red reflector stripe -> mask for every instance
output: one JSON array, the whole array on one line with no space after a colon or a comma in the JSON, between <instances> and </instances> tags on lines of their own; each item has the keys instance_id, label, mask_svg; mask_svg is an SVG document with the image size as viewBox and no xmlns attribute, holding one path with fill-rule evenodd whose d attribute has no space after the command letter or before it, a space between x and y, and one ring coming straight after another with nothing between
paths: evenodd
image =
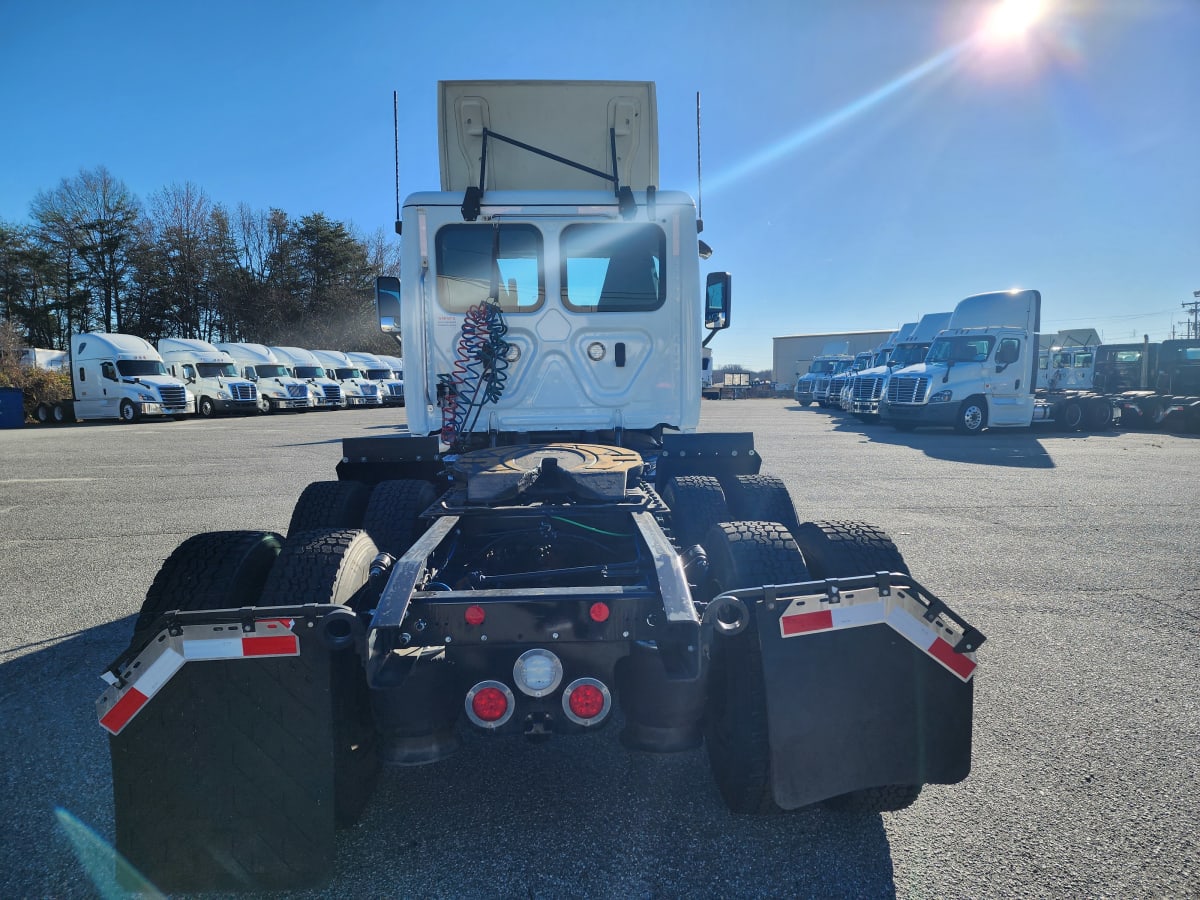
<instances>
[{"instance_id":1,"label":"red reflector stripe","mask_svg":"<svg viewBox=\"0 0 1200 900\"><path fill-rule=\"evenodd\" d=\"M100 720L100 724L111 733L116 734L126 725L148 700L148 696L131 686L126 692Z\"/></svg>"},{"instance_id":2,"label":"red reflector stripe","mask_svg":"<svg viewBox=\"0 0 1200 900\"><path fill-rule=\"evenodd\" d=\"M244 656L298 655L298 639L294 633L276 636L248 637L242 637L242 652Z\"/></svg>"},{"instance_id":3,"label":"red reflector stripe","mask_svg":"<svg viewBox=\"0 0 1200 900\"><path fill-rule=\"evenodd\" d=\"M931 656L949 668L965 680L970 676L976 666L975 662L965 655L956 653L951 645L939 636L927 650Z\"/></svg>"},{"instance_id":4,"label":"red reflector stripe","mask_svg":"<svg viewBox=\"0 0 1200 900\"><path fill-rule=\"evenodd\" d=\"M827 609L815 612L789 616L784 616L781 620L784 636L808 632L831 629L833 626L832 611Z\"/></svg>"}]
</instances>

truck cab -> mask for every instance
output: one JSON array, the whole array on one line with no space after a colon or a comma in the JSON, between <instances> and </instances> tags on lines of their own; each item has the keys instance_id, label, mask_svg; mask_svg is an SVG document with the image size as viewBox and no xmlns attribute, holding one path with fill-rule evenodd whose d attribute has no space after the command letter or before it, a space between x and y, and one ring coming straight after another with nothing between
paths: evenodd
<instances>
[{"instance_id":1,"label":"truck cab","mask_svg":"<svg viewBox=\"0 0 1200 900\"><path fill-rule=\"evenodd\" d=\"M273 346L269 348L286 367L294 378L307 382L313 387L315 406L321 409L344 409L345 403L340 384L326 375L325 368L312 352L303 348L291 346Z\"/></svg>"},{"instance_id":2,"label":"truck cab","mask_svg":"<svg viewBox=\"0 0 1200 900\"><path fill-rule=\"evenodd\" d=\"M855 375L867 369L872 365L876 355L876 351L864 351L855 355L851 363L840 371L833 375L829 383L824 406L848 410L850 405L848 393L849 384Z\"/></svg>"},{"instance_id":3,"label":"truck cab","mask_svg":"<svg viewBox=\"0 0 1200 900\"><path fill-rule=\"evenodd\" d=\"M403 406L405 401L404 394L404 382L396 378L389 363L376 354L352 351L346 354L352 362L358 365L366 377L378 385L380 397L384 406Z\"/></svg>"},{"instance_id":4,"label":"truck cab","mask_svg":"<svg viewBox=\"0 0 1200 900\"><path fill-rule=\"evenodd\" d=\"M195 399L183 382L169 374L161 356L149 342L138 336L110 333L72 334L70 356L74 401L70 404L58 404L55 420L117 419L129 423L144 417L180 416L195 413Z\"/></svg>"},{"instance_id":5,"label":"truck cab","mask_svg":"<svg viewBox=\"0 0 1200 900\"><path fill-rule=\"evenodd\" d=\"M891 373L880 406L880 417L904 430L918 425L954 426L957 430L971 432L990 426L1028 425L1032 421L1038 352L1036 332L1040 314L1040 293L1030 290L976 295L959 302L946 329L938 334L931 344L925 361Z\"/></svg>"},{"instance_id":6,"label":"truck cab","mask_svg":"<svg viewBox=\"0 0 1200 900\"><path fill-rule=\"evenodd\" d=\"M803 406L808 406L828 393L828 384L833 375L854 359L848 355L849 342L830 342L824 346L821 353L813 358L806 372L798 377L794 390L794 399Z\"/></svg>"},{"instance_id":7,"label":"truck cab","mask_svg":"<svg viewBox=\"0 0 1200 900\"><path fill-rule=\"evenodd\" d=\"M241 377L233 358L206 341L190 339L163 338L158 343L158 350L171 374L185 382L195 396L196 412L206 419L220 413L257 413L259 398L254 383Z\"/></svg>"},{"instance_id":8,"label":"truck cab","mask_svg":"<svg viewBox=\"0 0 1200 900\"><path fill-rule=\"evenodd\" d=\"M952 313L925 314L918 322L905 324L899 331L894 345L882 363L860 373L854 378L851 385L850 410L853 415L866 421L876 421L879 417L879 405L887 380L891 373L924 361L933 339L949 322Z\"/></svg>"},{"instance_id":9,"label":"truck cab","mask_svg":"<svg viewBox=\"0 0 1200 900\"><path fill-rule=\"evenodd\" d=\"M343 407L371 407L384 405L379 385L367 377L364 371L346 354L339 351L325 350L312 350L313 355L324 368L326 377L336 382L341 388Z\"/></svg>"},{"instance_id":10,"label":"truck cab","mask_svg":"<svg viewBox=\"0 0 1200 900\"><path fill-rule=\"evenodd\" d=\"M266 345L253 343L229 342L214 344L217 348L227 353L235 360L243 375L257 386L259 393L259 409L264 412L274 412L284 410L309 410L315 405L315 391L305 382L293 377L287 368Z\"/></svg>"}]
</instances>

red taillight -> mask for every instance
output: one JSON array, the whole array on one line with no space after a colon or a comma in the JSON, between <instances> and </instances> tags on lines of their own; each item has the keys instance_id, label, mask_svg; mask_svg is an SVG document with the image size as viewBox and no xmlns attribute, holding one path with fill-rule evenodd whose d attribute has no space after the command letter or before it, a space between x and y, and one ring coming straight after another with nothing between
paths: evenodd
<instances>
[{"instance_id":1,"label":"red taillight","mask_svg":"<svg viewBox=\"0 0 1200 900\"><path fill-rule=\"evenodd\" d=\"M505 716L509 706L508 699L502 691L494 687L485 687L478 691L471 700L472 708L478 718L485 722L496 722Z\"/></svg>"},{"instance_id":2,"label":"red taillight","mask_svg":"<svg viewBox=\"0 0 1200 900\"><path fill-rule=\"evenodd\" d=\"M584 684L575 688L572 692L569 699L570 710L581 719L593 719L603 712L605 705L605 697L599 688L591 684Z\"/></svg>"},{"instance_id":3,"label":"red taillight","mask_svg":"<svg viewBox=\"0 0 1200 900\"><path fill-rule=\"evenodd\" d=\"M480 625L485 621L486 615L485 610L480 605L471 605L465 610L464 617L467 624L474 626Z\"/></svg>"},{"instance_id":4,"label":"red taillight","mask_svg":"<svg viewBox=\"0 0 1200 900\"><path fill-rule=\"evenodd\" d=\"M607 621L610 615L610 610L608 604L601 602L597 602L592 604L589 610L590 617L594 622L599 623Z\"/></svg>"}]
</instances>

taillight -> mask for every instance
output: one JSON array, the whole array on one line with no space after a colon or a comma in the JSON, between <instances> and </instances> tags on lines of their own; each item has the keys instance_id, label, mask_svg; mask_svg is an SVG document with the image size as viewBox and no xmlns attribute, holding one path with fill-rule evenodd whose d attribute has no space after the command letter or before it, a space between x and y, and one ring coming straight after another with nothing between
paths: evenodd
<instances>
[{"instance_id":1,"label":"taillight","mask_svg":"<svg viewBox=\"0 0 1200 900\"><path fill-rule=\"evenodd\" d=\"M589 612L590 618L597 623L602 623L608 620L610 613L610 608L606 603L600 602L596 602L591 605Z\"/></svg>"},{"instance_id":2,"label":"taillight","mask_svg":"<svg viewBox=\"0 0 1200 900\"><path fill-rule=\"evenodd\" d=\"M586 726L598 724L605 719L611 708L611 693L605 685L595 678L583 677L571 682L564 690L562 703L565 714L572 722Z\"/></svg>"},{"instance_id":3,"label":"taillight","mask_svg":"<svg viewBox=\"0 0 1200 900\"><path fill-rule=\"evenodd\" d=\"M475 626L481 625L485 621L486 615L484 608L478 605L472 605L467 607L464 613L464 617L465 621L468 625Z\"/></svg>"},{"instance_id":4,"label":"taillight","mask_svg":"<svg viewBox=\"0 0 1200 900\"><path fill-rule=\"evenodd\" d=\"M506 723L513 714L515 701L512 691L502 683L494 681L484 681L475 685L466 695L465 708L468 718L477 726L489 729L497 728Z\"/></svg>"}]
</instances>

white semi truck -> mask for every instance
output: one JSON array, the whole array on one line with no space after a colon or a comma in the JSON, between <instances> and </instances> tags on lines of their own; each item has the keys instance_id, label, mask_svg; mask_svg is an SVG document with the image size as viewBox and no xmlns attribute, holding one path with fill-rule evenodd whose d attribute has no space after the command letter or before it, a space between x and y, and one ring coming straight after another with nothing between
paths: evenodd
<instances>
[{"instance_id":1,"label":"white semi truck","mask_svg":"<svg viewBox=\"0 0 1200 900\"><path fill-rule=\"evenodd\" d=\"M813 358L806 372L798 377L793 394L795 400L803 406L808 406L819 399L827 396L829 382L833 375L843 370L852 363L853 357L848 354L849 342L829 342L822 348L822 352Z\"/></svg>"},{"instance_id":2,"label":"white semi truck","mask_svg":"<svg viewBox=\"0 0 1200 900\"><path fill-rule=\"evenodd\" d=\"M850 413L864 421L877 421L880 401L887 378L891 373L923 361L935 336L948 325L952 313L924 314L918 323L907 323L901 328L898 338L883 364L861 372L854 378L850 387Z\"/></svg>"},{"instance_id":3,"label":"white semi truck","mask_svg":"<svg viewBox=\"0 0 1200 900\"><path fill-rule=\"evenodd\" d=\"M365 377L378 384L380 397L384 406L404 406L404 382L394 376L391 365L378 355L365 352L352 352L346 354L352 362L359 366Z\"/></svg>"},{"instance_id":4,"label":"white semi truck","mask_svg":"<svg viewBox=\"0 0 1200 900\"><path fill-rule=\"evenodd\" d=\"M187 384L195 399L196 412L200 417L209 418L217 414L245 413L259 413L258 391L254 383L240 376L234 359L208 342L196 339L165 338L158 341L158 351L170 373Z\"/></svg>"},{"instance_id":5,"label":"white semi truck","mask_svg":"<svg viewBox=\"0 0 1200 900\"><path fill-rule=\"evenodd\" d=\"M362 370L347 354L340 351L322 350L312 350L313 354L325 368L326 375L341 386L344 405L348 407L374 407L383 405L382 393L378 384L368 378Z\"/></svg>"},{"instance_id":6,"label":"white semi truck","mask_svg":"<svg viewBox=\"0 0 1200 900\"><path fill-rule=\"evenodd\" d=\"M268 347L262 344L242 342L218 342L215 346L232 357L245 377L256 385L259 393L259 408L262 412L269 413L285 410L302 411L314 408L317 403L317 390L305 381L293 377L285 366Z\"/></svg>"},{"instance_id":7,"label":"white semi truck","mask_svg":"<svg viewBox=\"0 0 1200 900\"><path fill-rule=\"evenodd\" d=\"M195 399L183 382L169 374L161 357L152 344L140 337L124 334L95 332L71 335L69 356L73 395L72 399L39 405L35 415L40 421L61 424L84 420L116 419L131 424L143 417L178 417L195 413Z\"/></svg>"},{"instance_id":8,"label":"white semi truck","mask_svg":"<svg viewBox=\"0 0 1200 900\"><path fill-rule=\"evenodd\" d=\"M162 889L289 888L323 883L334 870L335 830L360 816L379 766L434 763L455 750L464 728L504 744L591 735L620 720L626 747L670 754L705 745L712 780L732 811L758 815L822 802L835 810L895 810L915 802L925 783L958 783L969 772L976 652L985 638L913 577L885 533L861 522L799 522L784 483L763 473L751 434L699 432L701 341L729 324L731 276L718 271L701 278L696 207L684 192L658 189L655 87L647 82L441 82L442 190L409 195L400 219L404 279L379 279L380 328L405 340L408 433L347 438L336 455L338 479L309 484L296 503L287 537L258 530L192 536L165 561L146 598L129 647L108 669L97 716L111 737L117 849Z\"/></svg>"},{"instance_id":9,"label":"white semi truck","mask_svg":"<svg viewBox=\"0 0 1200 900\"><path fill-rule=\"evenodd\" d=\"M975 295L958 303L947 328L935 337L924 362L891 373L880 406L880 417L901 431L923 426L946 426L965 434L977 434L988 428L1018 427L1037 422L1052 422L1067 430L1100 430L1110 426L1114 412L1111 398L1080 390L1044 391L1039 388L1038 375L1041 294L1033 289Z\"/></svg>"},{"instance_id":10,"label":"white semi truck","mask_svg":"<svg viewBox=\"0 0 1200 900\"><path fill-rule=\"evenodd\" d=\"M345 408L345 400L340 383L329 378L320 360L310 350L292 346L271 346L270 349L287 368L292 376L310 384L314 390L315 405L319 408L328 410Z\"/></svg>"}]
</instances>

